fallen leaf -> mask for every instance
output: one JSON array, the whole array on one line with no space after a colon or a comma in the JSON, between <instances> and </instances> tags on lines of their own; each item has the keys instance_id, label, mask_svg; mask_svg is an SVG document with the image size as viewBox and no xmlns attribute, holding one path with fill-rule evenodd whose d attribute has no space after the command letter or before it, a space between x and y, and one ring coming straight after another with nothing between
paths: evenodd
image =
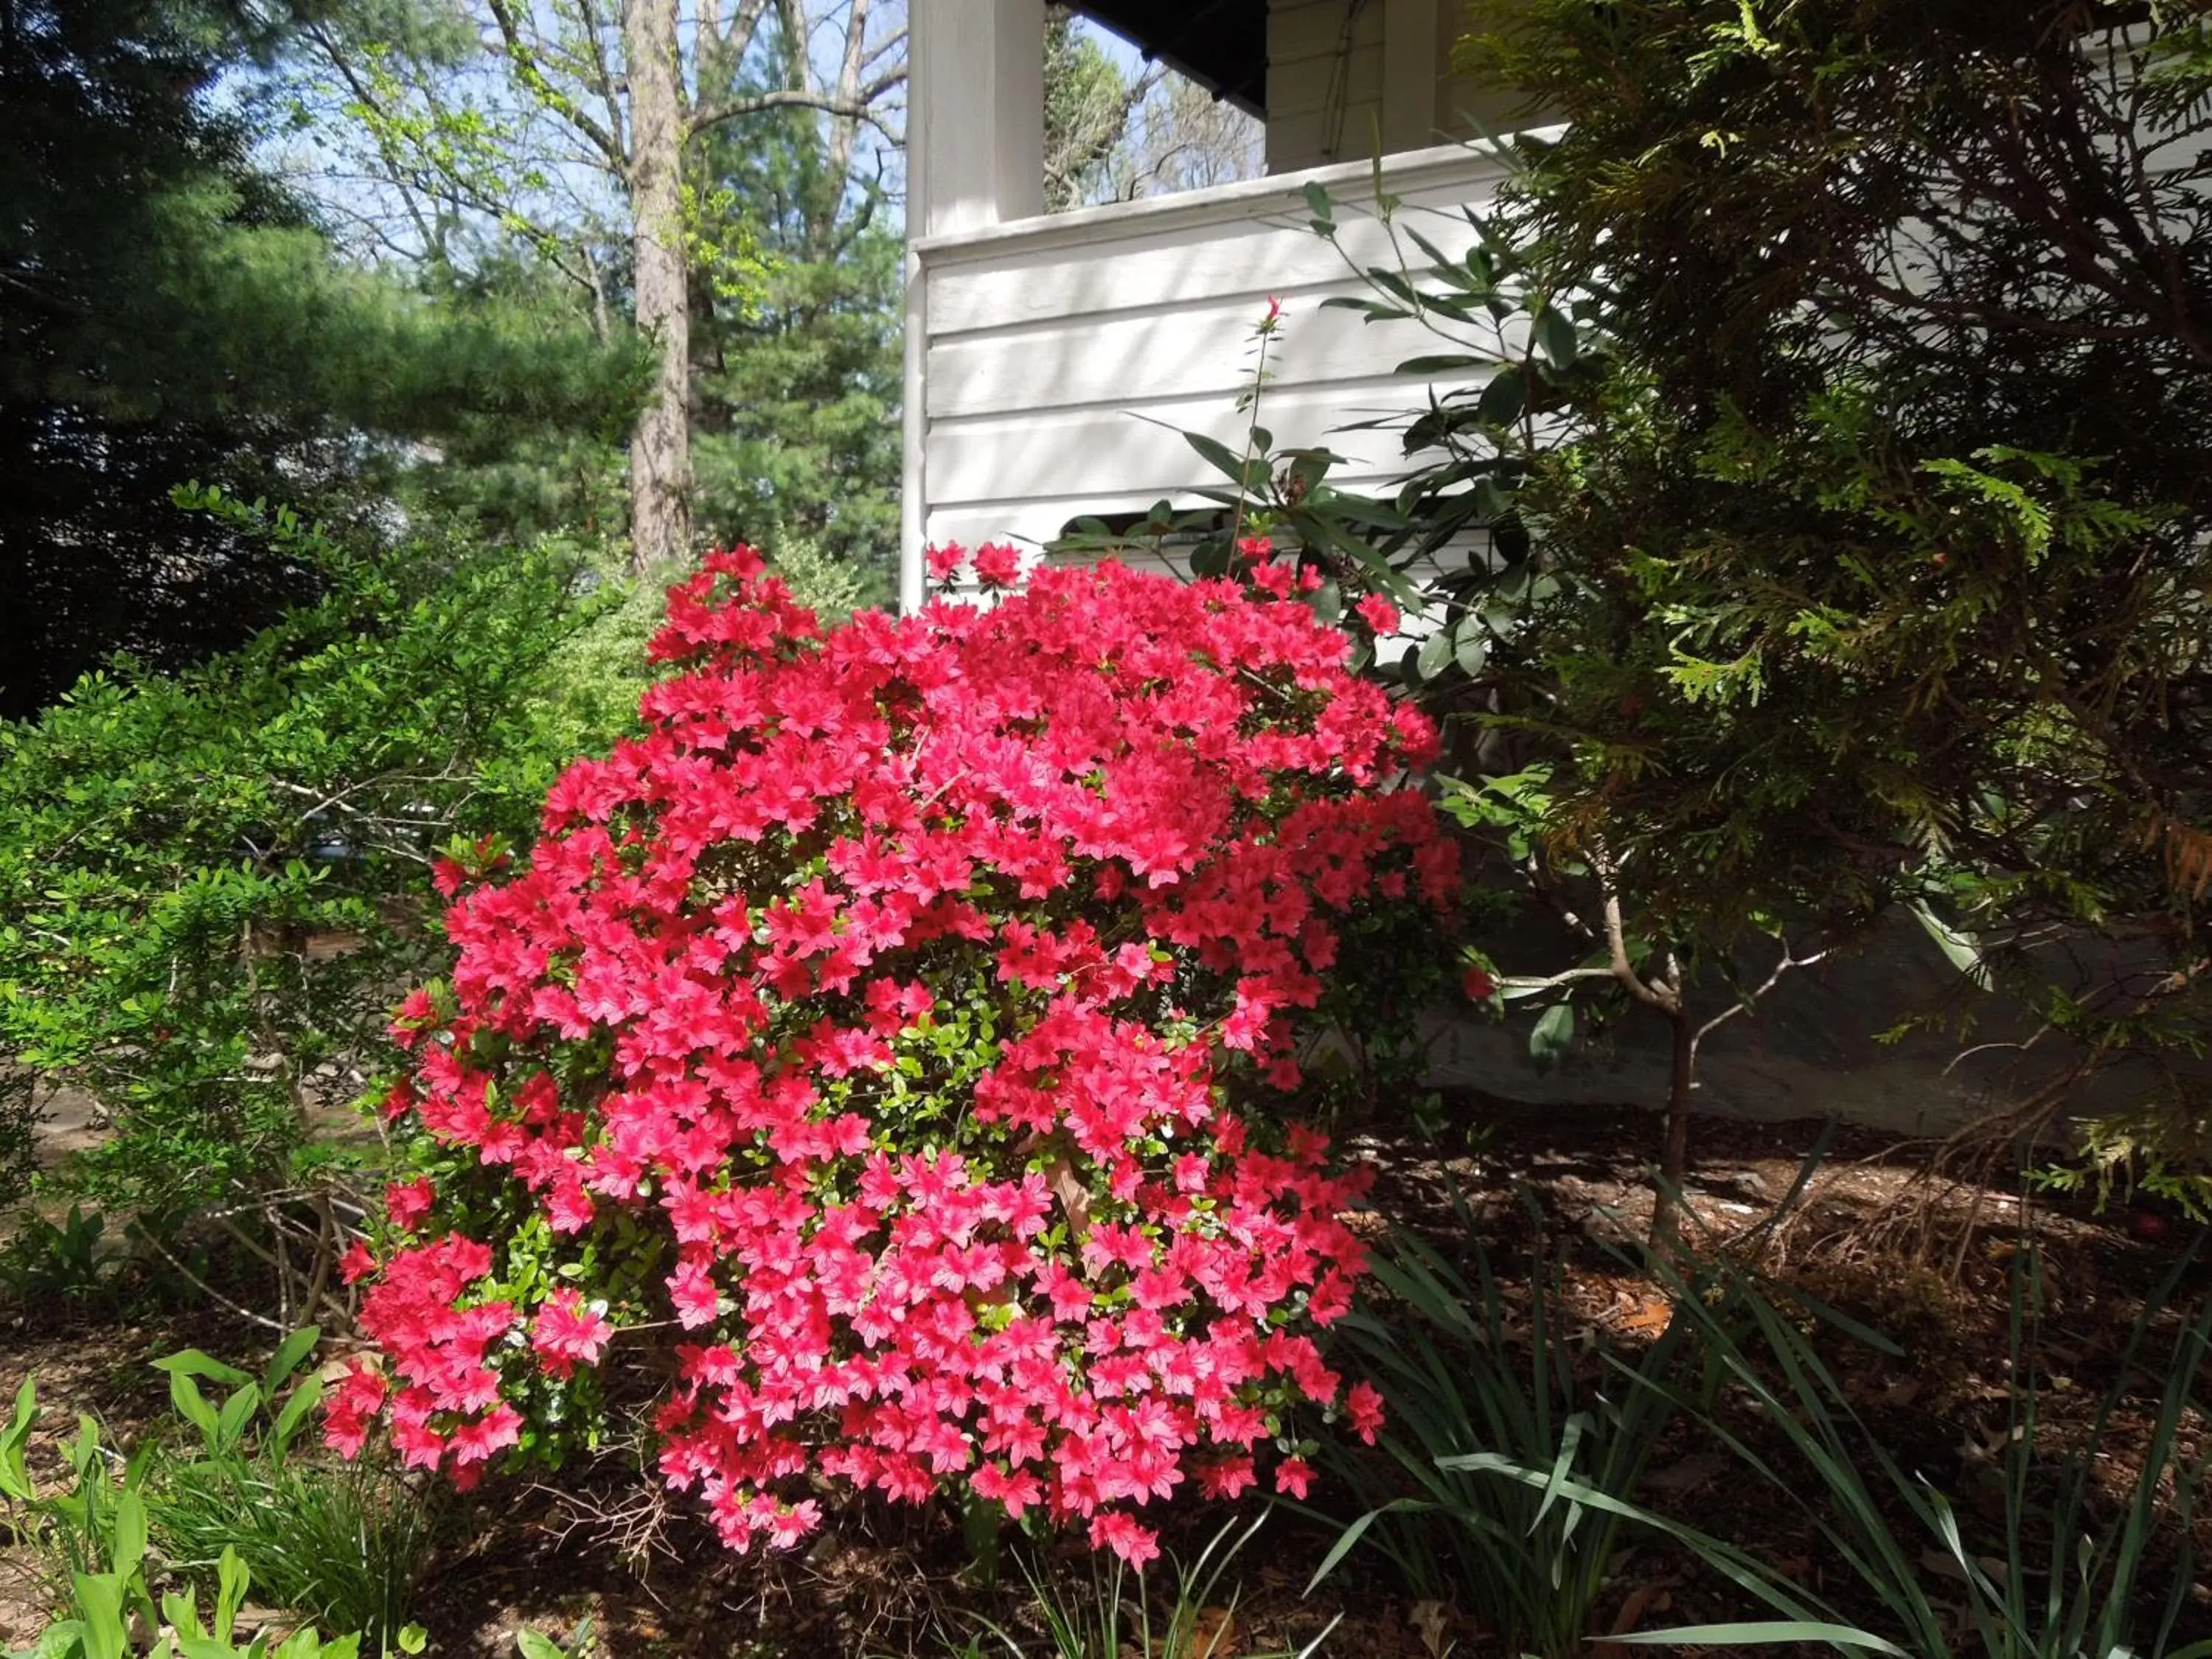
<instances>
[{"instance_id":1,"label":"fallen leaf","mask_svg":"<svg viewBox=\"0 0 2212 1659\"><path fill-rule=\"evenodd\" d=\"M1676 1495L1686 1494L1728 1471L1728 1461L1713 1454L1695 1453L1645 1476L1645 1484L1655 1491Z\"/></svg>"},{"instance_id":2,"label":"fallen leaf","mask_svg":"<svg viewBox=\"0 0 2212 1659\"><path fill-rule=\"evenodd\" d=\"M1192 1622L1190 1652L1193 1659L1229 1659L1233 1644L1234 1617L1232 1609L1223 1607L1204 1607L1196 1613Z\"/></svg>"},{"instance_id":3,"label":"fallen leaf","mask_svg":"<svg viewBox=\"0 0 2212 1659\"><path fill-rule=\"evenodd\" d=\"M1066 1213L1071 1239L1079 1243L1087 1235L1090 1216L1089 1212L1090 1194L1081 1181L1075 1175L1072 1164L1064 1153L1056 1157L1046 1171L1048 1182Z\"/></svg>"},{"instance_id":4,"label":"fallen leaf","mask_svg":"<svg viewBox=\"0 0 2212 1659\"><path fill-rule=\"evenodd\" d=\"M1670 1600L1659 1584L1649 1582L1638 1584L1627 1595L1607 1634L1618 1638L1633 1633L1646 1613L1656 1610ZM1629 1644L1616 1641L1599 1641L1591 1646L1591 1659L1631 1659Z\"/></svg>"},{"instance_id":5,"label":"fallen leaf","mask_svg":"<svg viewBox=\"0 0 2212 1659\"><path fill-rule=\"evenodd\" d=\"M1409 1621L1421 1638L1424 1646L1432 1659L1443 1659L1449 1648L1446 1634L1449 1623L1449 1612L1444 1603L1438 1601L1415 1601L1409 1612Z\"/></svg>"},{"instance_id":6,"label":"fallen leaf","mask_svg":"<svg viewBox=\"0 0 2212 1659\"><path fill-rule=\"evenodd\" d=\"M1624 1330L1641 1334L1656 1334L1663 1330L1671 1322L1674 1313L1673 1304L1668 1299L1661 1297L1645 1299L1621 1318L1620 1324Z\"/></svg>"}]
</instances>

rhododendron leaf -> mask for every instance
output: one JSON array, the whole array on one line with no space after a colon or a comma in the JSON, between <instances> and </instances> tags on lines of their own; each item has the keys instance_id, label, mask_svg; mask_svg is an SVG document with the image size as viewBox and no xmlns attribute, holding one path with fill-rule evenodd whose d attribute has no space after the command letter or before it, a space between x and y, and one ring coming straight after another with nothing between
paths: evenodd
<instances>
[{"instance_id":1,"label":"rhododendron leaf","mask_svg":"<svg viewBox=\"0 0 2212 1659\"><path fill-rule=\"evenodd\" d=\"M1201 433L1185 431L1182 435L1193 449L1211 465L1232 480L1243 481L1246 470L1244 458L1218 440Z\"/></svg>"},{"instance_id":2,"label":"rhododendron leaf","mask_svg":"<svg viewBox=\"0 0 2212 1659\"><path fill-rule=\"evenodd\" d=\"M1438 629L1422 642L1417 661L1417 674L1424 681L1437 677L1454 659L1454 641L1449 629Z\"/></svg>"},{"instance_id":3,"label":"rhododendron leaf","mask_svg":"<svg viewBox=\"0 0 2212 1659\"><path fill-rule=\"evenodd\" d=\"M1547 1008L1538 1019L1529 1036L1530 1057L1540 1068L1547 1068L1562 1058L1571 1046L1575 1023L1572 1005L1563 1001Z\"/></svg>"}]
</instances>

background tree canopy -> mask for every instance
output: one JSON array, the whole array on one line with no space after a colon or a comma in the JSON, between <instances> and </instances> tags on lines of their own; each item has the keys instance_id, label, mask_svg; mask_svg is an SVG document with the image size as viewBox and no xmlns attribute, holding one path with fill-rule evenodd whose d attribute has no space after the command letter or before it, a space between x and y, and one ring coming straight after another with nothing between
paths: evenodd
<instances>
[{"instance_id":1,"label":"background tree canopy","mask_svg":"<svg viewBox=\"0 0 2212 1659\"><path fill-rule=\"evenodd\" d=\"M235 641L313 586L308 574L278 553L246 545L222 525L177 513L167 493L193 477L334 509L341 489L392 459L392 443L428 441L493 447L520 431L620 419L635 377L625 353L598 349L573 319L529 307L435 304L392 278L338 262L305 204L252 160L261 115L241 75L282 45L290 20L198 0L6 0L0 15L0 599L9 637L0 654L0 708L27 713L117 647L174 663Z\"/></svg>"}]
</instances>

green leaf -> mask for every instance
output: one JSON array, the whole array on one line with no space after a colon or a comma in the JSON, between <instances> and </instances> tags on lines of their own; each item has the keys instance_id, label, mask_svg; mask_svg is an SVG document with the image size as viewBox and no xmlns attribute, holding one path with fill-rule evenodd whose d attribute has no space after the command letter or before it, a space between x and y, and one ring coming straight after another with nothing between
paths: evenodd
<instances>
[{"instance_id":1,"label":"green leaf","mask_svg":"<svg viewBox=\"0 0 2212 1659\"><path fill-rule=\"evenodd\" d=\"M218 1452L228 1452L238 1444L250 1419L260 1404L261 1394L258 1385L249 1383L236 1390L227 1399L219 1414L216 1432Z\"/></svg>"},{"instance_id":2,"label":"green leaf","mask_svg":"<svg viewBox=\"0 0 2212 1659\"><path fill-rule=\"evenodd\" d=\"M1466 354L1437 354L1413 357L1400 362L1394 372L1402 375L1422 375L1443 374L1483 367L1492 360Z\"/></svg>"},{"instance_id":3,"label":"green leaf","mask_svg":"<svg viewBox=\"0 0 2212 1659\"><path fill-rule=\"evenodd\" d=\"M125 1593L123 1579L114 1573L72 1575L76 1604L83 1619L85 1659L125 1659L127 1635L124 1617Z\"/></svg>"},{"instance_id":4,"label":"green leaf","mask_svg":"<svg viewBox=\"0 0 2212 1659\"><path fill-rule=\"evenodd\" d=\"M35 1377L27 1374L18 1390L13 1411L4 1431L0 1431L0 1494L18 1502L34 1502L36 1492L27 1468L26 1447L36 1419Z\"/></svg>"},{"instance_id":5,"label":"green leaf","mask_svg":"<svg viewBox=\"0 0 2212 1659\"><path fill-rule=\"evenodd\" d=\"M525 1626L515 1633L517 1646L524 1659L568 1659L561 1647L539 1632Z\"/></svg>"},{"instance_id":6,"label":"green leaf","mask_svg":"<svg viewBox=\"0 0 2212 1659\"><path fill-rule=\"evenodd\" d=\"M216 1359L198 1350L187 1348L153 1362L154 1368L175 1376L183 1375L204 1378L234 1387L252 1382L253 1379L249 1373Z\"/></svg>"},{"instance_id":7,"label":"green leaf","mask_svg":"<svg viewBox=\"0 0 2212 1659\"><path fill-rule=\"evenodd\" d=\"M1454 650L1455 659L1462 672L1472 678L1480 673L1486 664L1490 647L1489 635L1479 616L1470 615L1462 618L1455 632Z\"/></svg>"},{"instance_id":8,"label":"green leaf","mask_svg":"<svg viewBox=\"0 0 2212 1659\"><path fill-rule=\"evenodd\" d=\"M1518 365L1509 365L1500 369L1484 387L1476 404L1476 420L1491 426L1507 426L1518 420L1526 404L1526 375Z\"/></svg>"},{"instance_id":9,"label":"green leaf","mask_svg":"<svg viewBox=\"0 0 2212 1659\"><path fill-rule=\"evenodd\" d=\"M287 1336L272 1355L264 1373L263 1382L266 1397L275 1399L284 1382L313 1351L321 1339L320 1327L310 1326L295 1331Z\"/></svg>"},{"instance_id":10,"label":"green leaf","mask_svg":"<svg viewBox=\"0 0 2212 1659\"><path fill-rule=\"evenodd\" d=\"M1909 908L1951 964L1982 990L1994 989L1994 977L1990 966L1974 936L1949 927L1924 903L1914 903Z\"/></svg>"},{"instance_id":11,"label":"green leaf","mask_svg":"<svg viewBox=\"0 0 2212 1659\"><path fill-rule=\"evenodd\" d=\"M1247 484L1247 471L1243 458L1217 440L1205 434L1185 430L1182 434L1188 444L1211 465L1243 487Z\"/></svg>"},{"instance_id":12,"label":"green leaf","mask_svg":"<svg viewBox=\"0 0 2212 1659\"><path fill-rule=\"evenodd\" d=\"M114 1504L112 1543L110 1551L111 1572L121 1581L128 1581L139 1571L147 1552L149 1535L148 1511L143 1499L134 1491L125 1490L118 1494Z\"/></svg>"},{"instance_id":13,"label":"green leaf","mask_svg":"<svg viewBox=\"0 0 2212 1659\"><path fill-rule=\"evenodd\" d=\"M1613 1635L1606 1639L1629 1644L1686 1646L1776 1645L1814 1643L1893 1656L1899 1659L1909 1659L1903 1650L1881 1638L1852 1626L1814 1620L1768 1620L1686 1626Z\"/></svg>"},{"instance_id":14,"label":"green leaf","mask_svg":"<svg viewBox=\"0 0 2212 1659\"><path fill-rule=\"evenodd\" d=\"M173 1407L197 1428L210 1453L220 1449L220 1421L216 1410L206 1400L190 1375L181 1370L171 1372L169 1393Z\"/></svg>"},{"instance_id":15,"label":"green leaf","mask_svg":"<svg viewBox=\"0 0 2212 1659\"><path fill-rule=\"evenodd\" d=\"M300 1424L321 1400L325 1387L321 1377L310 1376L293 1389L277 1414L272 1430L272 1439L278 1455L288 1447Z\"/></svg>"},{"instance_id":16,"label":"green leaf","mask_svg":"<svg viewBox=\"0 0 2212 1659\"><path fill-rule=\"evenodd\" d=\"M225 1546L218 1564L218 1592L214 1614L214 1634L217 1640L229 1643L239 1610L243 1607L251 1584L251 1573L234 1546Z\"/></svg>"},{"instance_id":17,"label":"green leaf","mask_svg":"<svg viewBox=\"0 0 2212 1659\"><path fill-rule=\"evenodd\" d=\"M1564 312L1548 305L1534 319L1534 335L1539 349L1555 368L1565 369L1571 365L1577 354L1577 330L1571 318Z\"/></svg>"},{"instance_id":18,"label":"green leaf","mask_svg":"<svg viewBox=\"0 0 2212 1659\"><path fill-rule=\"evenodd\" d=\"M1547 1009L1538 1019L1529 1038L1529 1054L1540 1069L1547 1069L1566 1053L1571 1043L1574 1029L1574 1012L1571 1003L1561 1001Z\"/></svg>"},{"instance_id":19,"label":"green leaf","mask_svg":"<svg viewBox=\"0 0 2212 1659\"><path fill-rule=\"evenodd\" d=\"M1439 629L1426 638L1419 647L1416 671L1419 679L1425 682L1440 675L1453 659L1453 641L1449 630Z\"/></svg>"}]
</instances>

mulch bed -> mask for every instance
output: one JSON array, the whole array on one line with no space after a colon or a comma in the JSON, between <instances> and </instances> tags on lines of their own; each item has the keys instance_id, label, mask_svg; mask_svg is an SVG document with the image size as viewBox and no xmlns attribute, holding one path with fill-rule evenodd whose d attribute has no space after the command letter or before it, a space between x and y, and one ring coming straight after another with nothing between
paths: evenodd
<instances>
[{"instance_id":1,"label":"mulch bed","mask_svg":"<svg viewBox=\"0 0 2212 1659\"><path fill-rule=\"evenodd\" d=\"M854 1504L810 1547L793 1555L731 1559L688 1508L612 1462L554 1488L507 1486L453 1505L450 1543L420 1605L440 1654L511 1654L519 1624L559 1632L588 1613L611 1656L948 1656L994 1620L1037 1644L1020 1559L1007 1559L995 1586L978 1582L951 1515ZM1820 1126L1700 1121L1685 1234L1698 1250L1733 1249L1900 1344L1903 1359L1839 1342L1830 1360L1890 1452L1974 1515L1989 1505L1991 1455L2002 1441L2013 1252L2022 1220L2020 1193L1932 1190L1920 1178L1928 1149L1863 1131L1835 1131L1810 1184L1793 1192ZM1455 1103L1480 1133L1447 1147L1382 1127L1346 1133L1346 1150L1376 1166L1371 1226L1390 1216L1449 1243L1473 1224L1502 1270L1540 1243L1563 1265L1567 1305L1578 1328L1632 1351L1665 1328L1669 1308L1637 1253L1649 1223L1656 1119L1634 1111L1525 1109L1475 1097ZM2199 1230L2168 1212L2124 1206L2106 1214L2037 1199L2027 1204L2045 1262L2045 1413L2057 1449L2093 1458L2106 1488L2124 1492L2148 1425L2133 1400L2088 1443L2095 1404L2118 1378L2122 1340ZM1310 1598L1304 1588L1333 1535L1285 1512L1271 1518L1227 1577L1243 1588L1219 1655L1297 1648L1341 1617L1322 1653L1359 1659L1433 1659L1496 1651L1466 1610L1415 1602L1358 1551ZM258 1334L205 1314L0 1308L0 1387L36 1370L47 1416L33 1464L56 1468L60 1435L88 1410L123 1444L166 1410L163 1380L147 1362L184 1345L248 1354ZM1804 1516L1764 1482L1744 1479L1678 1422L1646 1474L1646 1499L1794 1569L1850 1606L1849 1586L1822 1581L1826 1547ZM1612 1632L1743 1615L1741 1598L1666 1546L1638 1541L1618 1559L1600 1624ZM27 1642L39 1626L34 1592L0 1550L0 1646ZM1164 1540L1181 1559L1194 1559L1225 1517L1193 1504L1168 1516ZM2212 1634L2212 1590L2198 1583L2191 1618ZM1046 1564L1062 1578L1092 1571L1080 1553ZM1606 1644L1600 1659L1626 1659L1632 1649ZM2212 1532L2200 1528L2199 1559L2212 1556Z\"/></svg>"}]
</instances>

